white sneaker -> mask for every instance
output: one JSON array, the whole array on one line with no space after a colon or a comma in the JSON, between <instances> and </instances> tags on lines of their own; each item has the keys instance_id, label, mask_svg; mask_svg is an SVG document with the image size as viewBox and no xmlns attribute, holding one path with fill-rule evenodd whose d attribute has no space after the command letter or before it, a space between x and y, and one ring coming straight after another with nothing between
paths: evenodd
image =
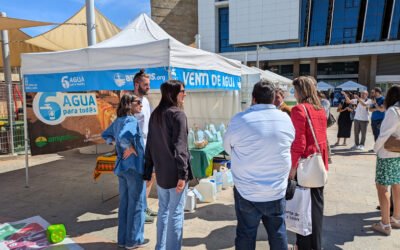
<instances>
[{"instance_id":1,"label":"white sneaker","mask_svg":"<svg viewBox=\"0 0 400 250\"><path fill-rule=\"evenodd\" d=\"M359 145L358 148L358 150L363 151L365 151L365 147L363 145Z\"/></svg>"},{"instance_id":2,"label":"white sneaker","mask_svg":"<svg viewBox=\"0 0 400 250\"><path fill-rule=\"evenodd\" d=\"M354 145L349 149L352 150L358 150L358 147L360 146Z\"/></svg>"}]
</instances>

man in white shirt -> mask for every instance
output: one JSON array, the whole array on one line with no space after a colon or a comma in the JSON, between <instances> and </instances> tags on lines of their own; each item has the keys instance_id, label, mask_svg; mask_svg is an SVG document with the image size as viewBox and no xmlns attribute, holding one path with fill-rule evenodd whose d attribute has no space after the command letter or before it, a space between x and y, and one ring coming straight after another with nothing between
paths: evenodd
<instances>
[{"instance_id":1,"label":"man in white shirt","mask_svg":"<svg viewBox=\"0 0 400 250\"><path fill-rule=\"evenodd\" d=\"M252 105L249 109L236 115L232 119L224 136L224 149L231 156L233 177L235 185L234 191L235 207L238 223L236 233L235 245L237 249L255 249L255 245L258 225L261 219L268 233L270 249L287 249L287 239L285 223L285 211L286 203L285 196L291 164L290 148L295 136L295 130L289 116L277 109L273 103L275 93L273 84L263 80L254 85Z\"/></svg>"},{"instance_id":2,"label":"man in white shirt","mask_svg":"<svg viewBox=\"0 0 400 250\"><path fill-rule=\"evenodd\" d=\"M137 73L136 73L133 80L134 82L134 90L133 94L141 98L142 104L142 112L134 116L138 119L139 125L143 135L144 142L144 146L146 147L149 121L152 110L150 104L149 100L144 96L148 95L150 88L150 78L148 74L146 74L144 69L142 69ZM153 223L155 219L153 218L157 216L157 212L153 211L146 206L146 210L145 223ZM151 180L146 182L146 203L148 198L153 184L155 180L155 173L153 173ZM127 150L124 156L128 156L131 153L136 153L134 149L131 148L132 152Z\"/></svg>"},{"instance_id":3,"label":"man in white shirt","mask_svg":"<svg viewBox=\"0 0 400 250\"><path fill-rule=\"evenodd\" d=\"M345 95L346 101L350 104L357 105L355 110L354 121L354 125L355 145L350 150L358 150L365 151L365 144L367 128L369 121L369 113L368 109L372 102L368 97L368 91L361 91L361 97L354 95L354 99L350 100L347 95ZM361 132L361 142L359 136Z\"/></svg>"}]
</instances>

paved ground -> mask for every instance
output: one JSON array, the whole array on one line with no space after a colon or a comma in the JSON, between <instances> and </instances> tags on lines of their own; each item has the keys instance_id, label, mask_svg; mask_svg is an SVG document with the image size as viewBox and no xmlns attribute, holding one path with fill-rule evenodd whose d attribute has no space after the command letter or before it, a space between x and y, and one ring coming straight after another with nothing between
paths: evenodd
<instances>
[{"instance_id":1,"label":"paved ground","mask_svg":"<svg viewBox=\"0 0 400 250\"><path fill-rule=\"evenodd\" d=\"M24 157L0 157L0 222L19 220L36 215L41 216L51 223L64 223L70 236L85 249L117 249L115 242L116 236L118 197L104 202L101 198L109 198L117 194L117 180L113 175L102 176L97 184L93 181L92 176L96 155L82 155L75 150L58 154L30 157L30 187L25 189ZM334 149L333 163L330 167L329 182L325 191L325 213L323 245L325 249L400 249L400 230L394 231L389 238L371 232L368 226L379 219L379 213L375 208L378 203L374 183L375 155L371 153L352 152L347 149L353 145L353 139L350 139L347 147L341 146ZM200 204L196 212L185 214L183 249L233 249L236 223L233 202L232 189L222 191L217 202L212 204ZM260 226L257 244L257 249L268 249L267 236L264 229ZM145 227L146 237L152 241L148 249L154 249L156 226L152 224ZM329 136L331 144L336 140L336 126L329 129ZM369 131L366 148L371 149L373 144L371 132ZM157 209L157 199L151 198L150 207ZM294 243L294 235L290 233L289 242Z\"/></svg>"}]
</instances>

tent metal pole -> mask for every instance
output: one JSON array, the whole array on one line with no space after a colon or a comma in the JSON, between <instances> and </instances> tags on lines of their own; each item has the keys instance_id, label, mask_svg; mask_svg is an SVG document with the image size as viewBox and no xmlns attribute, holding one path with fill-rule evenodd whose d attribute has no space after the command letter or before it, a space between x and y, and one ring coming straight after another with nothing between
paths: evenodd
<instances>
[{"instance_id":1,"label":"tent metal pole","mask_svg":"<svg viewBox=\"0 0 400 250\"><path fill-rule=\"evenodd\" d=\"M19 77L20 75L20 80L22 84L23 105L24 125L24 139L25 159L25 187L28 188L29 188L29 152L28 147L29 143L28 132L27 113L26 93L25 90L25 83L20 70Z\"/></svg>"},{"instance_id":2,"label":"tent metal pole","mask_svg":"<svg viewBox=\"0 0 400 250\"><path fill-rule=\"evenodd\" d=\"M86 0L86 12L87 26L87 30L88 46L95 45L96 43L96 30L95 17L95 13L94 0Z\"/></svg>"},{"instance_id":3,"label":"tent metal pole","mask_svg":"<svg viewBox=\"0 0 400 250\"><path fill-rule=\"evenodd\" d=\"M9 150L10 148L12 154L14 154L14 140L13 115L14 117L13 108L13 91L11 73L10 58L9 39L8 34L8 30L1 30L2 45L3 59L4 75L5 83L7 84L8 90L8 100L7 104L8 108L8 124L10 129L9 142ZM2 12L0 12L0 16L3 17L7 17L6 13Z\"/></svg>"}]
</instances>

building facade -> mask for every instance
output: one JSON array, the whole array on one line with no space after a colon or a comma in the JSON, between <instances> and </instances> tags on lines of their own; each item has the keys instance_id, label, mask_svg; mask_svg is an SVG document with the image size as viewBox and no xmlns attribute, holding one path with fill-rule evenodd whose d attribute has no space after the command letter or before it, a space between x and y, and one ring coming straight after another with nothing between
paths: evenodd
<instances>
[{"instance_id":1,"label":"building facade","mask_svg":"<svg viewBox=\"0 0 400 250\"><path fill-rule=\"evenodd\" d=\"M152 19L171 35L180 41L185 44L194 46L195 42L195 37L197 33L198 27L198 23L197 0L151 0L151 13Z\"/></svg>"},{"instance_id":2,"label":"building facade","mask_svg":"<svg viewBox=\"0 0 400 250\"><path fill-rule=\"evenodd\" d=\"M203 0L198 2L198 32L201 38L201 48L213 52L220 53L224 56L238 60L292 78L302 75L312 75L318 79L336 85L348 80L356 81L371 88L377 84L385 88L391 85L400 83L400 0L250 0Z\"/></svg>"}]
</instances>

